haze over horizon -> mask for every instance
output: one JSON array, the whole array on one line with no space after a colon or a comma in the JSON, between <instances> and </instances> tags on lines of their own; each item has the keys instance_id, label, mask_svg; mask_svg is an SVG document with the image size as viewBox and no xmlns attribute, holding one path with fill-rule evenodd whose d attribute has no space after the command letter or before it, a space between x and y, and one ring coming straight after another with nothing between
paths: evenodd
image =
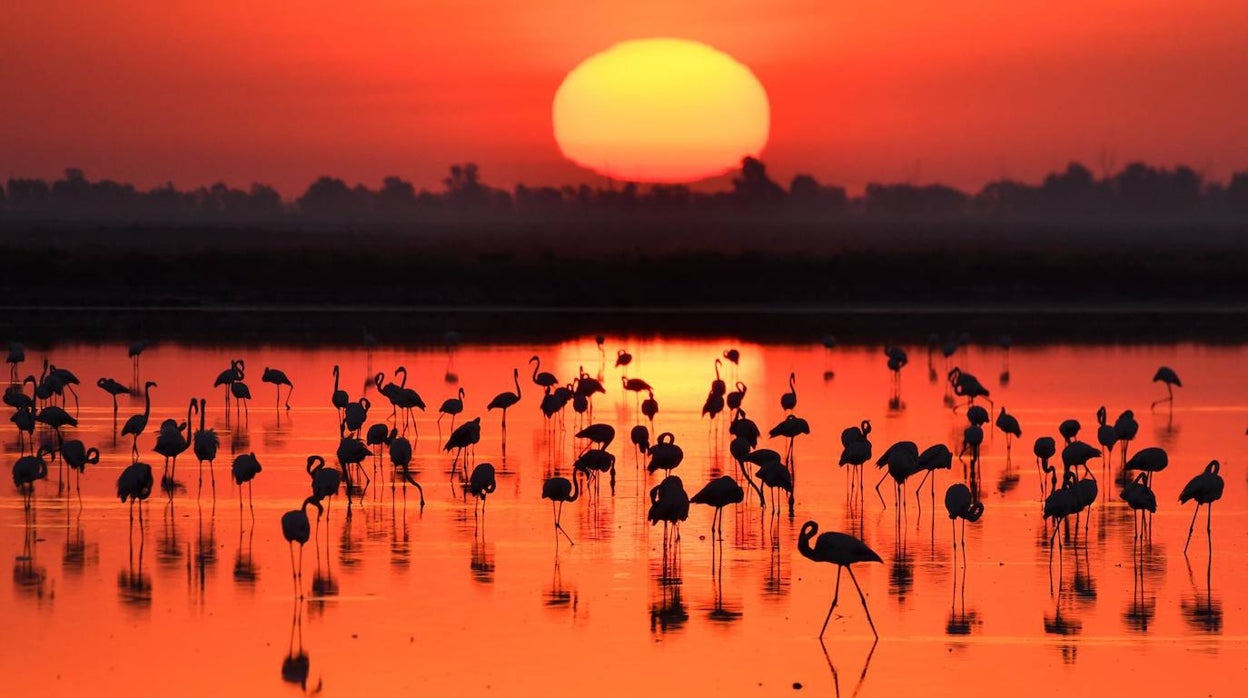
<instances>
[{"instance_id":1,"label":"haze over horizon","mask_svg":"<svg viewBox=\"0 0 1248 698\"><path fill-rule=\"evenodd\" d=\"M1248 4L1217 0L1190 7L1160 0L1125 0L994 3L955 0L936 10L917 0L831 8L808 0L784 0L764 9L753 3L700 1L673 6L651 0L592 7L561 0L520 7L483 2L373 3L322 2L295 12L274 4L175 1L158 5L128 0L105 7L79 0L57 0L23 8L0 31L9 52L0 76L18 98L0 105L0 177L56 177L67 167L149 188L172 180L178 187L265 182L292 199L321 174L376 186L388 174L410 179L419 187L437 189L450 163L476 161L486 182L496 186L601 183L606 180L561 158L551 130L551 100L561 80L579 61L621 40L650 36L679 36L706 43L735 57L751 69L768 91L772 112L771 137L761 156L779 181L803 171L857 194L868 181L940 182L970 191L1003 176L1032 182L1076 159L1096 170L1140 159L1164 167L1186 162L1210 179L1223 181L1248 161L1248 141L1237 134L1248 98L1248 53L1241 48Z\"/></svg>"}]
</instances>

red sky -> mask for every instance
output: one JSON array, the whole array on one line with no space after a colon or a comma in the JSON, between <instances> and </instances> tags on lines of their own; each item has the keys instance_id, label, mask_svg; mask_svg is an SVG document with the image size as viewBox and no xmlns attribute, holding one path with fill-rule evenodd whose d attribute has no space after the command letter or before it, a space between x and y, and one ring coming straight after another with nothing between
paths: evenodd
<instances>
[{"instance_id":1,"label":"red sky","mask_svg":"<svg viewBox=\"0 0 1248 698\"><path fill-rule=\"evenodd\" d=\"M0 25L0 77L7 97L0 101L0 176L56 176L66 165L147 187L169 180L184 188L221 180L240 187L261 180L294 197L320 173L374 185L392 173L435 188L451 162L477 161L487 182L498 186L595 181L595 176L562 160L551 132L551 100L561 80L578 62L620 40L672 35L705 42L748 64L770 93L773 132L763 157L781 180L801 170L857 191L868 181L940 181L971 189L1002 175L1031 180L1076 158L1099 170L1102 162L1188 163L1215 179L1248 168L1248 49L1248 4L1242 0L1010 0L901 0L866 2L815 0L633 0L629 2L436 0L312 0L302 3L182 0L47 0L13 7Z\"/></svg>"}]
</instances>

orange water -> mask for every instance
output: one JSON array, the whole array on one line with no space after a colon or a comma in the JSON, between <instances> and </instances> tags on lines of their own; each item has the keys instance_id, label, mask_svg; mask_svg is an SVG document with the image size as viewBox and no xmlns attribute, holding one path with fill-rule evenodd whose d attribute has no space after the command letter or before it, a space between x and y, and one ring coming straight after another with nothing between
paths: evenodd
<instances>
[{"instance_id":1,"label":"orange water","mask_svg":"<svg viewBox=\"0 0 1248 698\"><path fill-rule=\"evenodd\" d=\"M139 380L157 380L151 424L138 445L159 476L162 459L151 450L159 420L184 417L190 396L209 398L209 424L222 435L215 502L208 484L200 492L192 453L179 458L177 477L186 487L171 499L156 491L133 526L112 491L118 474L129 462L129 439L115 437L112 405L93 382L106 374L128 383L134 379L124 346L55 345L45 354L83 379L80 426L66 432L105 453L82 479L82 505L68 481L59 488L57 467L36 487L29 516L12 485L0 494L0 548L14 572L0 577L0 675L5 695L215 695L315 691L336 695L432 694L759 694L812 690L818 694L1049 695L1055 688L1154 695L1238 694L1248 677L1246 501L1248 349L1242 346L1104 346L1015 348L1004 383L1005 355L995 347L971 347L951 360L981 377L997 403L1019 418L1025 435L1008 462L1003 434L985 439L981 467L986 515L968 528L965 568L954 565L942 490L964 475L961 463L938 475L935 518L926 492L916 504L911 483L900 519L886 481L887 510L871 490L880 473L870 466L861 514L848 507L845 472L837 467L840 430L869 417L876 455L900 438L959 449L964 417L943 404L945 361L937 353L929 381L926 348L914 347L901 379L901 404L890 404L890 375L879 347L764 346L718 341L610 338L605 363L592 340L548 346L463 346L456 350L383 347L372 352L283 347L213 348L162 345L143 354ZM752 499L726 511L722 550L709 539L710 509L695 505L672 552L664 555L662 530L644 522L651 484L627 439L636 416L634 395L621 391L613 354L623 345L637 357L628 373L654 384L660 408L655 431L673 431L687 458L677 471L691 494L713 475L734 471L723 419L713 425L699 415L717 356L731 345L741 350L740 367L723 366L724 379L748 384L744 407L765 431L783 417L777 400L796 371L799 413L814 431L796 440L796 518L772 517ZM429 500L423 512L382 477L345 513L345 497L337 496L328 525L304 551L304 601L296 601L279 517L307 495L306 455L321 452L332 462L339 432L329 399L335 362L353 399L365 393L366 375L404 365L430 410L418 416L414 471ZM1161 444L1172 462L1154 481L1159 503L1150 546L1134 551L1132 517L1104 469L1086 540L1050 554L1031 442L1069 416L1082 420L1085 440L1095 442L1095 408L1134 409L1141 427L1132 449ZM576 546L556 541L550 504L538 498L544 477L568 472L578 450L576 413L546 422L525 360L535 353L566 383L582 365L608 386L594 401L594 419L616 426L617 486L565 506L563 521ZM480 519L450 482L450 456L440 450L436 408L461 385L467 392L464 418L483 417L476 459L496 464L500 480ZM886 562L856 568L881 639L876 645L848 576L823 645L816 639L833 592L836 569L799 556L796 533L805 520L860 534ZM1212 556L1201 516L1188 557L1182 551L1193 505L1178 506L1178 490L1212 458L1220 459L1227 490L1213 512ZM226 419L222 390L209 387L233 357L245 358L253 399L246 420ZM233 452L254 451L265 468L254 483L254 515L227 477ZM505 451L497 413L483 409L493 394L512 389L511 368L520 367L523 401L509 412ZM1165 389L1149 380L1158 364L1172 365L1184 379L1172 409L1148 410ZM290 412L275 408L273 387L258 381L263 365L281 367L295 383ZM390 415L384 398L370 390L370 424ZM4 424L6 462L17 459L16 431ZM119 421L143 409L140 398L122 398ZM32 350L26 374L46 352Z\"/></svg>"}]
</instances>

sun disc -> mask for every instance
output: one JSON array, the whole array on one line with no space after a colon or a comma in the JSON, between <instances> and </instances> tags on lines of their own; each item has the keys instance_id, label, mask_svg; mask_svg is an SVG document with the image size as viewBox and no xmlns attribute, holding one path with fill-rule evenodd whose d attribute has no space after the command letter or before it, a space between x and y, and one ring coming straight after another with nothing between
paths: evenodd
<instances>
[{"instance_id":1,"label":"sun disc","mask_svg":"<svg viewBox=\"0 0 1248 698\"><path fill-rule=\"evenodd\" d=\"M767 142L770 124L769 105L764 87L748 68L725 53L698 42L667 38L626 41L590 57L570 71L554 95L553 112L554 136L565 158L614 179L644 182L687 182L721 174L736 167L744 156L758 156Z\"/></svg>"}]
</instances>

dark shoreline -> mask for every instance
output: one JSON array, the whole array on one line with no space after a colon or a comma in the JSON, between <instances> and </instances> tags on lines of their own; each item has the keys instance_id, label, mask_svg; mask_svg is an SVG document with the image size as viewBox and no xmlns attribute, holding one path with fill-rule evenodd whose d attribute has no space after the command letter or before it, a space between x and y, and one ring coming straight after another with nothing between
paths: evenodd
<instances>
[{"instance_id":1,"label":"dark shoreline","mask_svg":"<svg viewBox=\"0 0 1248 698\"><path fill-rule=\"evenodd\" d=\"M256 345L267 344L365 347L365 332L383 346L413 346L429 349L446 348L449 331L465 343L542 342L588 339L603 333L615 344L620 336L732 337L747 342L807 344L818 347L825 335L833 334L840 345L877 345L892 341L912 348L926 346L930 334L968 333L974 344L995 345L1002 334L1008 334L1015 346L1094 343L1137 344L1190 342L1229 344L1248 342L1248 306L1169 305L1156 307L1130 306L1001 308L983 307L731 308L681 309L579 308L360 308L208 307L196 308L0 307L0 338L21 340L31 347L68 342L129 342L139 339L200 345L229 344Z\"/></svg>"}]
</instances>

